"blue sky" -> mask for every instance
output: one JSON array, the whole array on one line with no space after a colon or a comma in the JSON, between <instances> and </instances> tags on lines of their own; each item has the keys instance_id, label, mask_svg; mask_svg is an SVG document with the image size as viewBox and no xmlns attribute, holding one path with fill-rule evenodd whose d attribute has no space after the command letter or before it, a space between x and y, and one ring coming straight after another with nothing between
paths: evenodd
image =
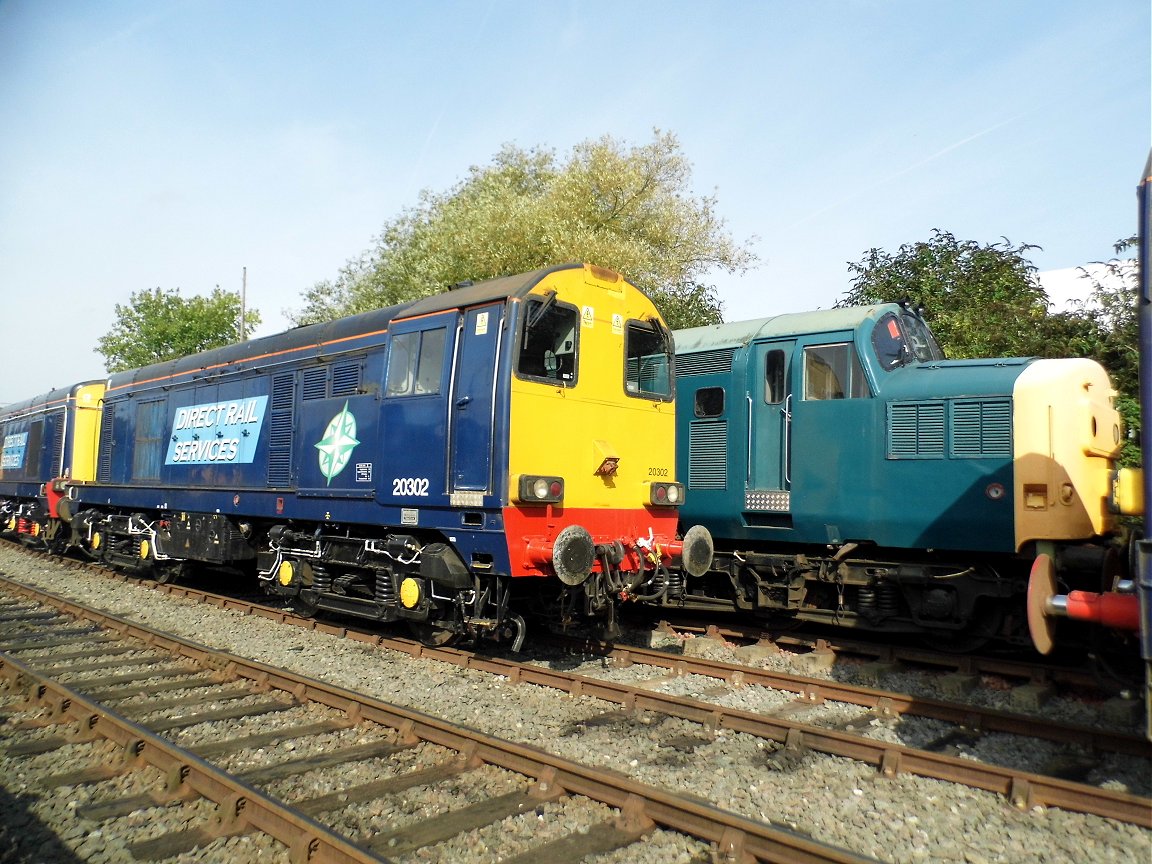
<instances>
[{"instance_id":1,"label":"blue sky","mask_svg":"<svg viewBox=\"0 0 1152 864\"><path fill-rule=\"evenodd\" d=\"M141 289L180 287L184 296L239 287L246 266L249 302L263 313L261 336L287 327L282 310L300 306L300 293L370 246L385 221L416 202L420 189L446 190L508 142L566 153L575 143L607 134L631 145L650 142L654 128L674 132L693 166L693 192L713 196L733 238L750 242L761 263L744 277L714 274L728 321L832 305L848 287L848 265L876 246L893 252L942 228L965 240L1037 244L1032 259L1041 270L1064 269L1111 257L1113 240L1135 233L1135 187L1152 141L1150 130L1150 6L1148 0L957 2L913 0L568 0L425 0L421 2L165 2L161 0L0 0L0 344L5 347L0 404L104 374L95 341L113 324L113 305Z\"/></svg>"}]
</instances>

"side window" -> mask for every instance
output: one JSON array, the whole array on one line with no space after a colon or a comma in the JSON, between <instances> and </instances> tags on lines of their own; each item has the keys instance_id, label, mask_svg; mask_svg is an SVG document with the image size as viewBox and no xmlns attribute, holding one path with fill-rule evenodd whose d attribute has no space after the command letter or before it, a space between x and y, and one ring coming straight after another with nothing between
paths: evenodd
<instances>
[{"instance_id":1,"label":"side window","mask_svg":"<svg viewBox=\"0 0 1152 864\"><path fill-rule=\"evenodd\" d=\"M392 337L389 352L386 392L388 396L403 395L412 392L419 341L419 333L404 333Z\"/></svg>"},{"instance_id":2,"label":"side window","mask_svg":"<svg viewBox=\"0 0 1152 864\"><path fill-rule=\"evenodd\" d=\"M523 322L516 368L519 375L571 387L576 384L578 348L577 339L579 320L576 308L556 303L554 292L543 299L531 298L524 306Z\"/></svg>"},{"instance_id":3,"label":"side window","mask_svg":"<svg viewBox=\"0 0 1152 864\"><path fill-rule=\"evenodd\" d=\"M766 358L764 399L767 404L778 404L784 400L786 395L786 384L785 380L786 364L786 352L780 348L769 351Z\"/></svg>"},{"instance_id":4,"label":"side window","mask_svg":"<svg viewBox=\"0 0 1152 864\"><path fill-rule=\"evenodd\" d=\"M625 392L629 395L647 398L670 399L672 395L671 354L669 347L670 342L655 324L643 324L630 322L626 328L625 347Z\"/></svg>"},{"instance_id":5,"label":"side window","mask_svg":"<svg viewBox=\"0 0 1152 864\"><path fill-rule=\"evenodd\" d=\"M444 362L444 354L446 334L446 328L437 329L423 332L420 346L419 359L417 365L415 389L416 394L432 394L439 393Z\"/></svg>"},{"instance_id":6,"label":"side window","mask_svg":"<svg viewBox=\"0 0 1152 864\"><path fill-rule=\"evenodd\" d=\"M165 420L166 416L165 407L166 403L160 399L136 404L135 438L134 442L132 475L134 480L159 480L164 457L166 438Z\"/></svg>"},{"instance_id":7,"label":"side window","mask_svg":"<svg viewBox=\"0 0 1152 864\"><path fill-rule=\"evenodd\" d=\"M446 328L438 328L432 330L398 334L392 337L389 352L386 386L386 395L393 396L434 394L439 392L444 363Z\"/></svg>"},{"instance_id":8,"label":"side window","mask_svg":"<svg viewBox=\"0 0 1152 864\"><path fill-rule=\"evenodd\" d=\"M858 359L850 343L838 343L829 345L809 346L804 349L804 400L819 400L869 397L870 392Z\"/></svg>"},{"instance_id":9,"label":"side window","mask_svg":"<svg viewBox=\"0 0 1152 864\"><path fill-rule=\"evenodd\" d=\"M695 395L695 417L706 418L718 417L724 413L725 391L719 387L698 388Z\"/></svg>"}]
</instances>

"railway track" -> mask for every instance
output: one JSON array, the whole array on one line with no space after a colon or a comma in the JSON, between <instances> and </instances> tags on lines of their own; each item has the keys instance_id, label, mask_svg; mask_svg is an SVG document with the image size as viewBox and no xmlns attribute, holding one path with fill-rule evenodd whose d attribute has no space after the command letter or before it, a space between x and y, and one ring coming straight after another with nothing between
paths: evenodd
<instances>
[{"instance_id":1,"label":"railway track","mask_svg":"<svg viewBox=\"0 0 1152 864\"><path fill-rule=\"evenodd\" d=\"M544 686L578 696L592 696L631 711L650 711L695 722L712 732L723 729L746 733L796 750L806 749L869 763L887 778L905 772L1003 794L1018 809L1047 806L1102 816L1152 829L1152 803L1147 798L1069 780L1059 775L1086 775L1100 754L1119 754L1152 761L1152 745L1140 736L1069 724L1041 716L1016 714L974 705L907 696L903 694L633 646L623 647L585 641L568 642L570 650L607 657L619 666L643 665L679 677L694 675L725 681L735 688L762 687L793 694L770 713L754 712L660 692L652 687L665 681L658 671L638 683L617 682L454 648L431 648L407 639L389 638L356 622L344 627L297 616L266 604L165 584L158 589L198 599L203 602L304 627L332 632L361 642L506 678L512 682ZM1072 755L1062 749L1039 771L987 764L957 755L956 742L965 742L970 753L978 739L997 733L1042 739L1077 749ZM876 718L894 718L906 714L938 720L950 725L922 747L903 746L861 735ZM832 701L866 709L830 726L795 716Z\"/></svg>"},{"instance_id":2,"label":"railway track","mask_svg":"<svg viewBox=\"0 0 1152 864\"><path fill-rule=\"evenodd\" d=\"M1012 712L963 700L944 700L822 678L776 671L747 663L735 663L679 652L579 638L536 637L535 643L555 645L570 656L591 655L607 658L616 666L642 665L665 670L677 677L696 675L728 682L735 687L764 687L795 694L796 700L788 710L834 702L863 707L876 717L913 716L938 720L961 729L966 736L998 734L1020 735L1080 748L1090 754L1122 754L1152 760L1152 745L1140 734L1058 720L1037 711ZM433 648L409 639L382 635L379 629L358 620L335 622L293 614L263 597L247 598L180 585L142 581L138 583L217 607L277 620L292 626L324 632L419 657L424 657L579 694L583 685L560 674L538 671L540 664L525 664L515 657L502 657L453 648ZM1071 685L1091 687L1087 674L1073 670L1055 670L1026 662L940 656L916 649L907 654L894 651L877 659L866 677L881 677L901 660L949 664L946 678L956 679L953 689L967 691L980 673L1005 676L1028 682L1023 689L1047 691L1049 678L1057 678ZM132 578L100 567L74 562L70 565L126 582ZM837 652L835 647L817 642L811 656ZM722 640L725 631L713 626L704 634ZM610 701L625 703L631 699L625 692ZM843 650L856 655L861 646L853 644Z\"/></svg>"},{"instance_id":3,"label":"railway track","mask_svg":"<svg viewBox=\"0 0 1152 864\"><path fill-rule=\"evenodd\" d=\"M788 710L834 702L865 708L870 716L890 718L908 715L937 720L965 729L969 735L1007 734L1025 736L1082 748L1091 753L1113 753L1152 759L1152 743L1137 734L1065 722L1054 718L1007 711L962 701L947 701L854 684L829 678L818 678L647 647L571 639L553 641L571 652L609 658L618 667L642 665L681 676L697 675L724 681L736 687L759 686L796 695Z\"/></svg>"},{"instance_id":4,"label":"railway track","mask_svg":"<svg viewBox=\"0 0 1152 864\"><path fill-rule=\"evenodd\" d=\"M747 624L706 622L695 616L664 614L658 617L643 609L637 609L631 617L668 632L730 642L748 648L765 644L796 653L832 653L839 659L849 659L881 670L896 667L922 669L964 677L988 675L1003 678L1008 681L1023 681L1049 689L1062 687L1080 692L1099 693L1112 697L1142 684L1138 674L1130 681L1117 678L1112 670L1103 670L1081 660L1080 665L1065 665L1052 658L1027 659L1017 654L987 654L940 651L892 640L886 641L874 638L850 638L843 633L801 625L788 629L773 629Z\"/></svg>"},{"instance_id":5,"label":"railway track","mask_svg":"<svg viewBox=\"0 0 1152 864\"><path fill-rule=\"evenodd\" d=\"M267 605L181 586L161 586L116 574L112 580L154 588L247 616L271 619L269 633L285 624L283 642L344 637L354 655L369 658L368 667L397 666L392 652L404 652L418 664L430 659L460 670L463 678L449 674L451 702L471 703L476 684L465 686L463 680L494 679L496 695L518 682L603 700L608 708L585 713L557 732L561 739L547 741L547 747L569 743L564 736L584 737L589 748L602 741L652 740L659 749L658 759L693 760L692 753L716 750L712 743L746 731L762 740L760 758L769 757L765 782L789 781L794 768L800 778L813 763L809 753L842 755L874 771L876 779L894 781L875 792L907 786L900 778L940 776L956 784L948 772L975 772L974 788L990 790L1032 818L1047 806L1103 815L1147 829L1152 808L1149 798L1042 774L1016 766L984 766L972 759L979 738L1006 738L996 724L1020 721L977 706L962 706L956 731L941 729L918 747L902 748L889 740L868 740L870 736L918 714L929 716L940 709L933 701L863 688L856 695L833 680L781 675L769 681L770 670L632 647L570 642L527 663L454 649L430 649L408 640L383 638L354 624L302 619ZM1054 749L1074 749L1073 775L1102 754L1148 765L1146 745L1130 736L1058 724L1048 734ZM763 810L759 818L819 837L839 835L799 817L790 804L787 810ZM732 707L748 694L772 691L775 702L747 708ZM837 843L887 859L876 847L841 840ZM510 703L502 722L511 732L516 710ZM1125 844L1127 849L1148 846L1147 833ZM642 770L623 767L625 772L653 779ZM298 638L287 634L309 631L319 635ZM856 795L869 788L858 778ZM180 600L158 608L183 608ZM662 717L683 718L683 722L661 721ZM44 559L57 569L60 559ZM718 800L734 804L717 790ZM746 724L754 720L763 724L756 729ZM414 703L423 706L427 695Z\"/></svg>"},{"instance_id":6,"label":"railway track","mask_svg":"<svg viewBox=\"0 0 1152 864\"><path fill-rule=\"evenodd\" d=\"M779 828L744 818L592 766L581 765L528 746L507 741L317 681L217 651L5 580L0 591L0 669L7 691L6 760L33 759L79 745L91 749L90 765L41 777L44 788L102 785L133 774L128 791L95 797L76 809L78 818L107 827L144 810L163 808L165 826L181 825L145 835L131 825L119 841L135 860L161 860L227 837L262 832L284 847L290 861L359 862L406 854L504 820L532 814L563 801L585 799L610 810L601 821L573 830L513 859L519 862L565 860L645 842L657 826L698 837L730 860L853 862L868 860ZM362 817L337 815L365 802L450 779L458 789L464 776L497 775L472 782L474 790L454 809L386 830L373 830ZM331 748L322 755L264 759L280 743L351 732L358 743ZM284 800L275 793L276 783L320 770L341 779L326 793ZM210 725L280 715L276 728L233 738L230 725L214 736ZM442 751L429 766L407 771L387 768L387 761L418 748ZM194 728L207 737L197 745L179 746L169 737L174 731ZM371 781L346 783L372 760ZM243 754L242 767L228 767ZM111 838L116 828L101 828Z\"/></svg>"}]
</instances>

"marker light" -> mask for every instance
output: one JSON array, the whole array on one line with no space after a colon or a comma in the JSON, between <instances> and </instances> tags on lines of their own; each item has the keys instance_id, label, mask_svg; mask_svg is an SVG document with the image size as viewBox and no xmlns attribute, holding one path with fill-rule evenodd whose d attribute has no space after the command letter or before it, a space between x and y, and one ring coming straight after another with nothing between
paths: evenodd
<instances>
[{"instance_id":1,"label":"marker light","mask_svg":"<svg viewBox=\"0 0 1152 864\"><path fill-rule=\"evenodd\" d=\"M518 500L524 503L556 503L562 501L564 493L564 482L562 478L554 477L527 475L520 475L518 485Z\"/></svg>"},{"instance_id":2,"label":"marker light","mask_svg":"<svg viewBox=\"0 0 1152 864\"><path fill-rule=\"evenodd\" d=\"M682 483L652 483L650 487L650 503L659 506L678 506L683 502L684 496Z\"/></svg>"}]
</instances>

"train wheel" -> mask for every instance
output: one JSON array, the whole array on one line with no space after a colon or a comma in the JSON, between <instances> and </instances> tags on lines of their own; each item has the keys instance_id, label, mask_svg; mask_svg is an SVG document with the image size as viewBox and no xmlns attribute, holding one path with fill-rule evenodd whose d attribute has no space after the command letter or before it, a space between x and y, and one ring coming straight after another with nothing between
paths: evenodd
<instances>
[{"instance_id":1,"label":"train wheel","mask_svg":"<svg viewBox=\"0 0 1152 864\"><path fill-rule=\"evenodd\" d=\"M176 562L157 562L154 568L154 575L155 581L161 584L174 584L184 579L188 574L188 566L186 561L178 561Z\"/></svg>"},{"instance_id":2,"label":"train wheel","mask_svg":"<svg viewBox=\"0 0 1152 864\"><path fill-rule=\"evenodd\" d=\"M433 648L451 646L460 640L461 634L454 630L441 626L434 622L426 621L409 621L409 629L415 639L425 646Z\"/></svg>"},{"instance_id":3,"label":"train wheel","mask_svg":"<svg viewBox=\"0 0 1152 864\"><path fill-rule=\"evenodd\" d=\"M318 597L311 592L305 590L292 599L291 604L292 610L305 617L313 618L316 617L319 610Z\"/></svg>"},{"instance_id":4,"label":"train wheel","mask_svg":"<svg viewBox=\"0 0 1152 864\"><path fill-rule=\"evenodd\" d=\"M1001 634L1005 618L1005 608L1001 602L977 607L968 626L959 631L932 631L922 636L922 642L929 648L943 652L960 654L973 652L979 650Z\"/></svg>"}]
</instances>

